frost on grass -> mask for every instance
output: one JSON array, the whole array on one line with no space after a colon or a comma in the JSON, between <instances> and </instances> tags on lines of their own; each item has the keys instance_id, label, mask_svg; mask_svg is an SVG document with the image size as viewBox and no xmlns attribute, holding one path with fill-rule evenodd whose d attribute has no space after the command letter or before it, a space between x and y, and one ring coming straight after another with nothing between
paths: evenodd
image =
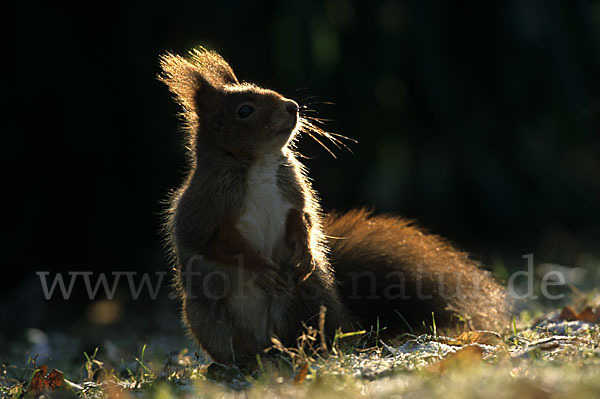
<instances>
[{"instance_id":1,"label":"frost on grass","mask_svg":"<svg viewBox=\"0 0 600 399\"><path fill-rule=\"evenodd\" d=\"M517 397L531 398L559 396L600 397L600 329L594 317L595 307L591 313L569 311L554 312L527 323L504 336L491 332L468 332L455 337L446 337L435 334L416 336L407 334L388 341L359 336L342 336L334 346L323 347L318 330L307 331L295 348L284 348L275 342L271 351L257 358L257 364L246 370L210 365L191 350L167 351L161 348L171 340L155 339L135 353L120 350L115 342L105 341L96 352L88 353L69 367L67 359L57 360L61 353L72 356L77 340L55 339L50 335L47 344L54 356L42 359L48 365L47 374L35 376L35 370L43 366L33 356L23 363L3 361L0 371L0 396L12 398L37 397L31 390L31 381L36 380L39 386L52 383L50 369L62 367L65 382L61 386L63 397L96 398L131 398L140 397L163 398L212 398L341 397L346 399L368 397L378 398L401 397L463 398L480 397L512 398ZM58 397L56 392L48 392L46 397Z\"/></svg>"}]
</instances>

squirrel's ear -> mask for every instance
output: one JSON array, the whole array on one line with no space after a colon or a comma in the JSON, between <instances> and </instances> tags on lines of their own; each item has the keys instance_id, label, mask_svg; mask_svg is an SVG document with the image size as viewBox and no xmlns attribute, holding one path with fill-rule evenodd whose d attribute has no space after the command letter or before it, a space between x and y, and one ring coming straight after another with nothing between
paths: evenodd
<instances>
[{"instance_id":1,"label":"squirrel's ear","mask_svg":"<svg viewBox=\"0 0 600 399\"><path fill-rule=\"evenodd\" d=\"M239 84L238 80L229 64L216 52L208 50L203 47L198 47L189 52L191 62L198 67L201 73L209 80L219 84Z\"/></svg>"},{"instance_id":2,"label":"squirrel's ear","mask_svg":"<svg viewBox=\"0 0 600 399\"><path fill-rule=\"evenodd\" d=\"M176 101L184 108L186 116L190 113L198 113L206 105L217 105L218 90L199 69L198 66L178 55L167 53L160 57L160 65L163 72L158 75L158 79L167 85L172 93L175 94Z\"/></svg>"}]
</instances>

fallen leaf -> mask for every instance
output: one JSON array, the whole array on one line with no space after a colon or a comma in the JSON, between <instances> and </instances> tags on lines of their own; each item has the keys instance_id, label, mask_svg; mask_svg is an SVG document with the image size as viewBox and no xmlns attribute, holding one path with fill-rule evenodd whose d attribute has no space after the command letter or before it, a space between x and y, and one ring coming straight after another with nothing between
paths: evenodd
<instances>
[{"instance_id":1,"label":"fallen leaf","mask_svg":"<svg viewBox=\"0 0 600 399\"><path fill-rule=\"evenodd\" d=\"M35 373L29 386L28 392L34 392L51 390L55 390L65 386L64 377L62 372L58 370L54 369L48 374L47 373L48 368L47 365L42 365Z\"/></svg>"},{"instance_id":2,"label":"fallen leaf","mask_svg":"<svg viewBox=\"0 0 600 399\"><path fill-rule=\"evenodd\" d=\"M574 309L570 306L565 306L558 317L559 319L569 321L576 321L577 319L577 314Z\"/></svg>"},{"instance_id":3,"label":"fallen leaf","mask_svg":"<svg viewBox=\"0 0 600 399\"><path fill-rule=\"evenodd\" d=\"M294 381L293 379L294 384L300 384L304 382L306 378L308 371L309 367L308 363L305 363L302 367L298 373L294 378Z\"/></svg>"},{"instance_id":4,"label":"fallen leaf","mask_svg":"<svg viewBox=\"0 0 600 399\"><path fill-rule=\"evenodd\" d=\"M502 342L502 338L498 333L490 331L465 331L453 339L459 342L463 345L474 343L495 346Z\"/></svg>"},{"instance_id":5,"label":"fallen leaf","mask_svg":"<svg viewBox=\"0 0 600 399\"><path fill-rule=\"evenodd\" d=\"M571 321L581 321L589 323L600 323L600 308L595 311L590 307L586 307L581 313L577 313L571 306L565 306L558 317L560 320Z\"/></svg>"},{"instance_id":6,"label":"fallen leaf","mask_svg":"<svg viewBox=\"0 0 600 399\"><path fill-rule=\"evenodd\" d=\"M578 315L578 319L585 322L592 323L599 323L600 321L600 309L596 310L596 312L595 313L591 307L587 307Z\"/></svg>"},{"instance_id":7,"label":"fallen leaf","mask_svg":"<svg viewBox=\"0 0 600 399\"><path fill-rule=\"evenodd\" d=\"M444 373L450 369L456 369L463 370L480 363L483 356L483 349L475 344L470 346L467 346L455 352L439 362L431 365L425 370L436 374L440 374Z\"/></svg>"}]
</instances>

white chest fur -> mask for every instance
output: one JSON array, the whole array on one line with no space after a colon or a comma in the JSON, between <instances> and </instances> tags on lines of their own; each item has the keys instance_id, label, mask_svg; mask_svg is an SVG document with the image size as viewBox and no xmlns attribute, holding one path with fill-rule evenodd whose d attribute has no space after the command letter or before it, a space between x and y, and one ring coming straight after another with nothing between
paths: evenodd
<instances>
[{"instance_id":1,"label":"white chest fur","mask_svg":"<svg viewBox=\"0 0 600 399\"><path fill-rule=\"evenodd\" d=\"M258 252L267 258L272 258L274 248L284 235L287 214L291 206L282 196L277 184L277 175L278 163L276 158L269 158L258 162L249 169L247 181L247 192L241 215L236 225L238 230Z\"/></svg>"}]
</instances>

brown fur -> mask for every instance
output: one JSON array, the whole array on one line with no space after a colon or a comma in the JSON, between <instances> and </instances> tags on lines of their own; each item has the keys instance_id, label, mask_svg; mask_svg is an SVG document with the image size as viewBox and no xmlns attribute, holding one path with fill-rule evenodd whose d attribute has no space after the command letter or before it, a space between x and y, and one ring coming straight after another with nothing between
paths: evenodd
<instances>
[{"instance_id":1,"label":"brown fur","mask_svg":"<svg viewBox=\"0 0 600 399\"><path fill-rule=\"evenodd\" d=\"M509 326L509 309L505 291L493 278L465 253L457 250L438 236L425 233L405 219L389 216L372 216L367 210L353 210L341 216L333 214L327 218L325 229L330 236L328 243L331 249L332 266L335 270L341 295L347 307L353 311L355 317L366 329L378 323L393 333L410 330L417 332L429 330L434 316L436 325L440 330L455 326L472 329L503 330Z\"/></svg>"},{"instance_id":2,"label":"brown fur","mask_svg":"<svg viewBox=\"0 0 600 399\"><path fill-rule=\"evenodd\" d=\"M183 108L189 136L191 159L188 178L172 198L171 207L166 225L170 244L177 264L176 284L182 301L184 321L201 346L215 361L230 364L254 359L254 354L270 345L273 335L287 345L292 345L304 324L317 326L321 304L328 307L326 329L331 337L338 326L345 326L344 309L338 296L325 252L320 225L320 209L304 173L287 145L295 132L298 110L292 112L295 103L272 91L248 84L239 84L225 61L215 53L201 50L193 52L191 59L168 54L161 58L163 73L159 78L169 86ZM236 228L249 188L247 184L249 169L270 157L277 159L276 179L279 194L292 206L282 223L286 223L284 235L270 257L260 254ZM243 104L251 104L255 110L251 117L243 119L236 118L236 111Z\"/></svg>"},{"instance_id":3,"label":"brown fur","mask_svg":"<svg viewBox=\"0 0 600 399\"><path fill-rule=\"evenodd\" d=\"M238 81L228 64L216 53L200 49L191 52L189 58L168 54L161 57L162 74L158 78L167 84L184 111L190 158L189 173L181 188L173 194L165 226L168 243L177 266L175 282L181 301L184 322L203 349L216 361L228 364L246 362L271 344L271 337L277 337L286 345L292 345L304 325L318 325L321 304L327 307L325 330L330 339L339 326L345 330L361 325L367 328L374 324L376 316L395 333L406 329L397 312L416 327L434 311L438 325L450 325L454 314L459 314L475 327L498 328L506 321L506 308L500 287L468 257L434 236L424 234L401 219L381 216L371 217L365 211L355 211L343 216L328 216L325 226L329 239L323 233L323 220L318 200L309 183L304 167L299 163L290 147L297 133L298 106L276 92ZM403 275L407 293L416 294L415 287L422 283L425 294L429 289L434 298L422 300L413 295L405 301L390 300L389 272ZM258 226L259 237L239 230L244 211L247 218L281 227L281 236L272 237L268 225ZM275 182L276 192L265 193L266 203L251 199L258 193L251 184L254 172L261 179ZM370 273L373 284L354 279L355 272ZM448 299L442 297L443 290L459 291L461 295ZM247 104L253 108L249 117L240 116L241 108ZM328 246L336 269L335 277L329 262ZM268 215L285 210L274 222ZM440 289L435 283L438 277L445 277ZM465 282L464 289L457 287L462 278ZM308 121L301 119L300 126L309 126ZM479 306L484 298L490 306Z\"/></svg>"}]
</instances>

